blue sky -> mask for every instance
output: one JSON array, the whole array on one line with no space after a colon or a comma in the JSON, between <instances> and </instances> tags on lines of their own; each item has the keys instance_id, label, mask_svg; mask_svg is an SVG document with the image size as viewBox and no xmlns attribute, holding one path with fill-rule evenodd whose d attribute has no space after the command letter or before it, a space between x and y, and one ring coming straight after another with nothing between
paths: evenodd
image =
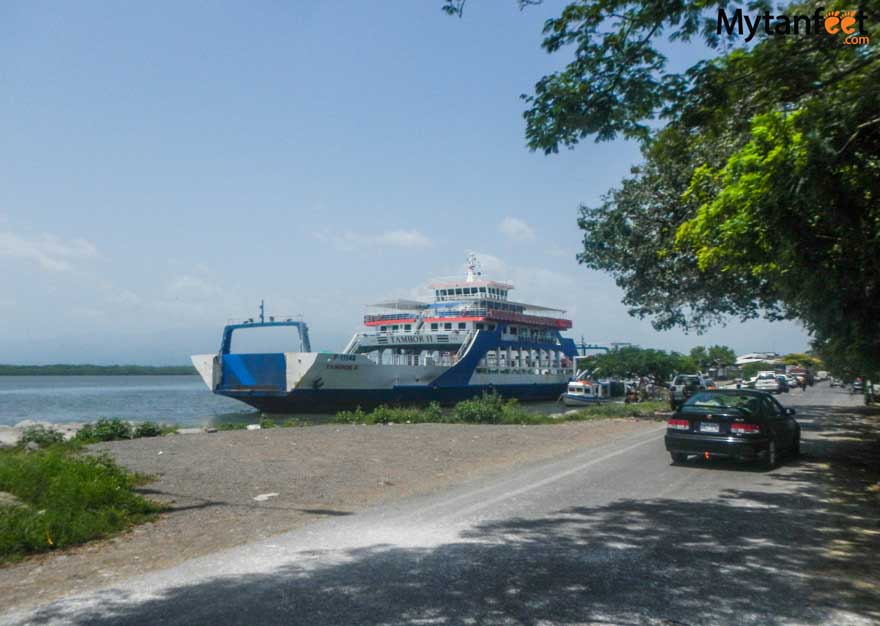
<instances>
[{"instance_id":1,"label":"blue sky","mask_svg":"<svg viewBox=\"0 0 880 626\"><path fill-rule=\"evenodd\" d=\"M183 363L192 352L215 352L225 319L253 314L261 297L271 313L302 313L311 326L314 348L339 350L357 328L366 303L392 296L418 296L432 277L463 273L465 254L477 252L489 277L515 281L518 299L567 308L575 323L573 336L681 350L703 343L726 343L740 351L805 349L808 338L795 323L733 323L703 336L653 331L648 323L628 317L610 277L578 267L577 205L594 203L640 159L636 145L623 142L584 145L550 157L528 151L524 146L521 93L567 60L565 53L549 56L539 48L541 23L564 4L551 1L520 14L514 1L469 2L464 20L444 16L440 1L339 2L89 3L8 2L0 4L0 243L0 362L94 362ZM671 49L671 63L683 67L696 59L696 47Z\"/></svg>"}]
</instances>

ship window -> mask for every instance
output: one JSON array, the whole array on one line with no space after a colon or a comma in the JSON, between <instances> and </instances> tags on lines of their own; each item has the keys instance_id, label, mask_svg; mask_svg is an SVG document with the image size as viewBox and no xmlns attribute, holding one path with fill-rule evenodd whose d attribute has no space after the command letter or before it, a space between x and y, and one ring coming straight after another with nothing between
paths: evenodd
<instances>
[{"instance_id":1,"label":"ship window","mask_svg":"<svg viewBox=\"0 0 880 626\"><path fill-rule=\"evenodd\" d=\"M494 324L489 324L488 326L488 330L495 330L496 325Z\"/></svg>"},{"instance_id":2,"label":"ship window","mask_svg":"<svg viewBox=\"0 0 880 626\"><path fill-rule=\"evenodd\" d=\"M484 328L484 324L482 323L478 323L475 325L477 330L483 330Z\"/></svg>"},{"instance_id":3,"label":"ship window","mask_svg":"<svg viewBox=\"0 0 880 626\"><path fill-rule=\"evenodd\" d=\"M480 293L485 294L487 292L486 287L480 287L479 289Z\"/></svg>"},{"instance_id":4,"label":"ship window","mask_svg":"<svg viewBox=\"0 0 880 626\"><path fill-rule=\"evenodd\" d=\"M431 323L431 330L435 330L434 331L438 330L438 323Z\"/></svg>"},{"instance_id":5,"label":"ship window","mask_svg":"<svg viewBox=\"0 0 880 626\"><path fill-rule=\"evenodd\" d=\"M387 331L387 326L380 326L380 331Z\"/></svg>"},{"instance_id":6,"label":"ship window","mask_svg":"<svg viewBox=\"0 0 880 626\"><path fill-rule=\"evenodd\" d=\"M410 324L406 324L405 326L404 324L404 330L408 330L407 331L411 330L411 326Z\"/></svg>"},{"instance_id":7,"label":"ship window","mask_svg":"<svg viewBox=\"0 0 880 626\"><path fill-rule=\"evenodd\" d=\"M517 333L517 328L515 327L509 327L509 333L513 335L516 335Z\"/></svg>"},{"instance_id":8,"label":"ship window","mask_svg":"<svg viewBox=\"0 0 880 626\"><path fill-rule=\"evenodd\" d=\"M458 323L458 329L466 329L467 325L465 322L462 322Z\"/></svg>"},{"instance_id":9,"label":"ship window","mask_svg":"<svg viewBox=\"0 0 880 626\"><path fill-rule=\"evenodd\" d=\"M399 325L392 325L391 329L393 330L391 331L395 331L399 329Z\"/></svg>"},{"instance_id":10,"label":"ship window","mask_svg":"<svg viewBox=\"0 0 880 626\"><path fill-rule=\"evenodd\" d=\"M444 323L444 329L451 330L452 328L452 323Z\"/></svg>"},{"instance_id":11,"label":"ship window","mask_svg":"<svg viewBox=\"0 0 880 626\"><path fill-rule=\"evenodd\" d=\"M455 295L462 295L462 289L460 288L456 288L455 291Z\"/></svg>"}]
</instances>

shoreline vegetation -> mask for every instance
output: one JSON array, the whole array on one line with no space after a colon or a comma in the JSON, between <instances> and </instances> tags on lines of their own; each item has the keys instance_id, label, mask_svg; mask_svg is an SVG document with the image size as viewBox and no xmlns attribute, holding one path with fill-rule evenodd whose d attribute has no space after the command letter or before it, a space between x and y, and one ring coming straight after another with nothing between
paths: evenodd
<instances>
[{"instance_id":1,"label":"shoreline vegetation","mask_svg":"<svg viewBox=\"0 0 880 626\"><path fill-rule=\"evenodd\" d=\"M109 365L77 364L23 365L0 364L0 376L84 376L98 375L107 376L136 375L196 375L197 371L192 365L178 366Z\"/></svg>"}]
</instances>

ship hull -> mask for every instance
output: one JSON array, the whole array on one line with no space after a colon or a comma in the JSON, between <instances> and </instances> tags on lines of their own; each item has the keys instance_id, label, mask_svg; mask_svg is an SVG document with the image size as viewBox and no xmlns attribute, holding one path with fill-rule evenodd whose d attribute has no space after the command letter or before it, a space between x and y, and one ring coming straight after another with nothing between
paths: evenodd
<instances>
[{"instance_id":1,"label":"ship hull","mask_svg":"<svg viewBox=\"0 0 880 626\"><path fill-rule=\"evenodd\" d=\"M241 401L265 413L330 413L343 410L353 410L359 408L367 410L383 405L396 406L423 406L433 402L446 406L492 392L506 398L512 398L524 402L555 401L567 386L565 381L556 383L540 383L509 385L493 385L435 388L428 387L381 389L297 389L284 394L276 393L271 394L257 392L217 391L222 395Z\"/></svg>"}]
</instances>

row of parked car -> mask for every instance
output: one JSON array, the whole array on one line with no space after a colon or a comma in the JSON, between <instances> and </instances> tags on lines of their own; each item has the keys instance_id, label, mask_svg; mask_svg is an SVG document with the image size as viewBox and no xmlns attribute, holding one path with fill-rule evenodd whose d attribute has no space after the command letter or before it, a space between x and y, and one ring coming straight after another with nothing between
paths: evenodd
<instances>
[{"instance_id":1,"label":"row of parked car","mask_svg":"<svg viewBox=\"0 0 880 626\"><path fill-rule=\"evenodd\" d=\"M746 381L738 381L738 388L754 389L775 394L785 393L796 387L812 386L816 380L810 372L783 374L772 371L761 371L753 378ZM714 390L717 388L714 381L699 374L680 374L675 377L670 386L670 401L672 409L676 410L683 405L688 398L700 391Z\"/></svg>"}]
</instances>

